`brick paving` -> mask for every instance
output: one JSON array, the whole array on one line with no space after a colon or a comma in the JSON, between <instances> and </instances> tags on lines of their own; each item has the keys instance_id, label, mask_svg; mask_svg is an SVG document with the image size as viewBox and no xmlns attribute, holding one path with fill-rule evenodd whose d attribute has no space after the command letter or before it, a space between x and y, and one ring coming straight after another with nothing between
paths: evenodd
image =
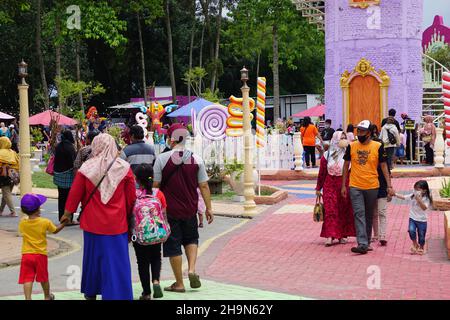
<instances>
[{"instance_id":1,"label":"brick paving","mask_svg":"<svg viewBox=\"0 0 450 320\"><path fill-rule=\"evenodd\" d=\"M447 259L443 241L443 213L432 211L429 216L427 236L427 254L423 256L412 255L408 252L411 245L407 232L409 213L409 207L400 200L394 200L388 207L387 247L381 247L374 243L374 251L362 256L351 253L350 249L355 243L355 239L351 238L348 244L324 247L324 239L319 237L321 224L312 222L311 207L314 203L314 196L307 198L298 198L296 193L291 193L289 199L272 208L244 227L231 234L222 241L211 246L205 254L210 256L208 260L203 256L201 266L206 277L216 281L229 283L321 299L450 299L450 261ZM397 192L410 193L417 178L394 179L393 184ZM369 289L367 283L371 283L374 268L380 271L380 289ZM286 189L295 190L296 186L291 182L284 182ZM299 183L303 189L309 183ZM283 182L276 182L278 186L283 187ZM314 182L309 188L314 189Z\"/></svg>"}]
</instances>

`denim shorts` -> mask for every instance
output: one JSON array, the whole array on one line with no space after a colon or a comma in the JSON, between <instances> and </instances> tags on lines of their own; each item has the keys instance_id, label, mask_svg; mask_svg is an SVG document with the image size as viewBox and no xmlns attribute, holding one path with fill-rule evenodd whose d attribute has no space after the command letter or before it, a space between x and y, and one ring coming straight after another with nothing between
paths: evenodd
<instances>
[{"instance_id":1,"label":"denim shorts","mask_svg":"<svg viewBox=\"0 0 450 320\"><path fill-rule=\"evenodd\" d=\"M182 254L181 246L184 246L192 244L198 245L199 240L198 225L197 214L188 219L182 219L172 218L168 216L168 220L171 230L171 234L167 240L163 245L163 257L171 257L183 255Z\"/></svg>"}]
</instances>

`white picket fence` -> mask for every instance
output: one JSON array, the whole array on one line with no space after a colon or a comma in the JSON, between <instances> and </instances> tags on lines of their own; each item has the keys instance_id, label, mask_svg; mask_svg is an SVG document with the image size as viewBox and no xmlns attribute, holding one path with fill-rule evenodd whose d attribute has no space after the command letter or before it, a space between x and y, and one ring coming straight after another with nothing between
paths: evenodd
<instances>
[{"instance_id":1,"label":"white picket fence","mask_svg":"<svg viewBox=\"0 0 450 320\"><path fill-rule=\"evenodd\" d=\"M189 138L186 145L187 149L191 150L195 153L202 156L206 164L218 164L222 169L226 162L232 162L235 158L240 164L244 162L244 137L227 137L223 140L213 141L199 135L198 136ZM293 136L282 134L272 134L266 136L265 148L256 148L255 135L252 135L253 153L254 164L261 169L284 169L291 170L294 166L294 153ZM156 145L156 153L159 154L166 147L163 145ZM259 165L258 162L258 153L259 155Z\"/></svg>"}]
</instances>

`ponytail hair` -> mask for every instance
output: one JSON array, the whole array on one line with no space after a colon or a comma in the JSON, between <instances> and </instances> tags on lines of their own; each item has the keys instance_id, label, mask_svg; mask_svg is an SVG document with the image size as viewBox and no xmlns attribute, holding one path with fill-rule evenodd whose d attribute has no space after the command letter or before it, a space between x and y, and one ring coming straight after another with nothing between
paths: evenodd
<instances>
[{"instance_id":1,"label":"ponytail hair","mask_svg":"<svg viewBox=\"0 0 450 320\"><path fill-rule=\"evenodd\" d=\"M153 183L153 169L152 165L147 163L143 163L143 164L138 165L134 171L135 176L137 181L142 188L145 189L146 193L150 195L153 193L152 187Z\"/></svg>"},{"instance_id":2,"label":"ponytail hair","mask_svg":"<svg viewBox=\"0 0 450 320\"><path fill-rule=\"evenodd\" d=\"M426 180L419 180L414 184L414 188L419 188L425 191L426 195L430 201L431 205L433 204L433 201L429 187L429 186Z\"/></svg>"}]
</instances>

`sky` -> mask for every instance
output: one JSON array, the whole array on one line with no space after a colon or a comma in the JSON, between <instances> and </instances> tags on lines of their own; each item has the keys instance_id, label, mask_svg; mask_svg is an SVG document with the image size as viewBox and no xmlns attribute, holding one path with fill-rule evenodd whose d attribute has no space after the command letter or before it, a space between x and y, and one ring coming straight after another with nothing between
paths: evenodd
<instances>
[{"instance_id":1,"label":"sky","mask_svg":"<svg viewBox=\"0 0 450 320\"><path fill-rule=\"evenodd\" d=\"M450 0L424 0L424 13L423 30L429 27L432 23L435 15L440 15L444 17L444 24L450 27Z\"/></svg>"}]
</instances>

